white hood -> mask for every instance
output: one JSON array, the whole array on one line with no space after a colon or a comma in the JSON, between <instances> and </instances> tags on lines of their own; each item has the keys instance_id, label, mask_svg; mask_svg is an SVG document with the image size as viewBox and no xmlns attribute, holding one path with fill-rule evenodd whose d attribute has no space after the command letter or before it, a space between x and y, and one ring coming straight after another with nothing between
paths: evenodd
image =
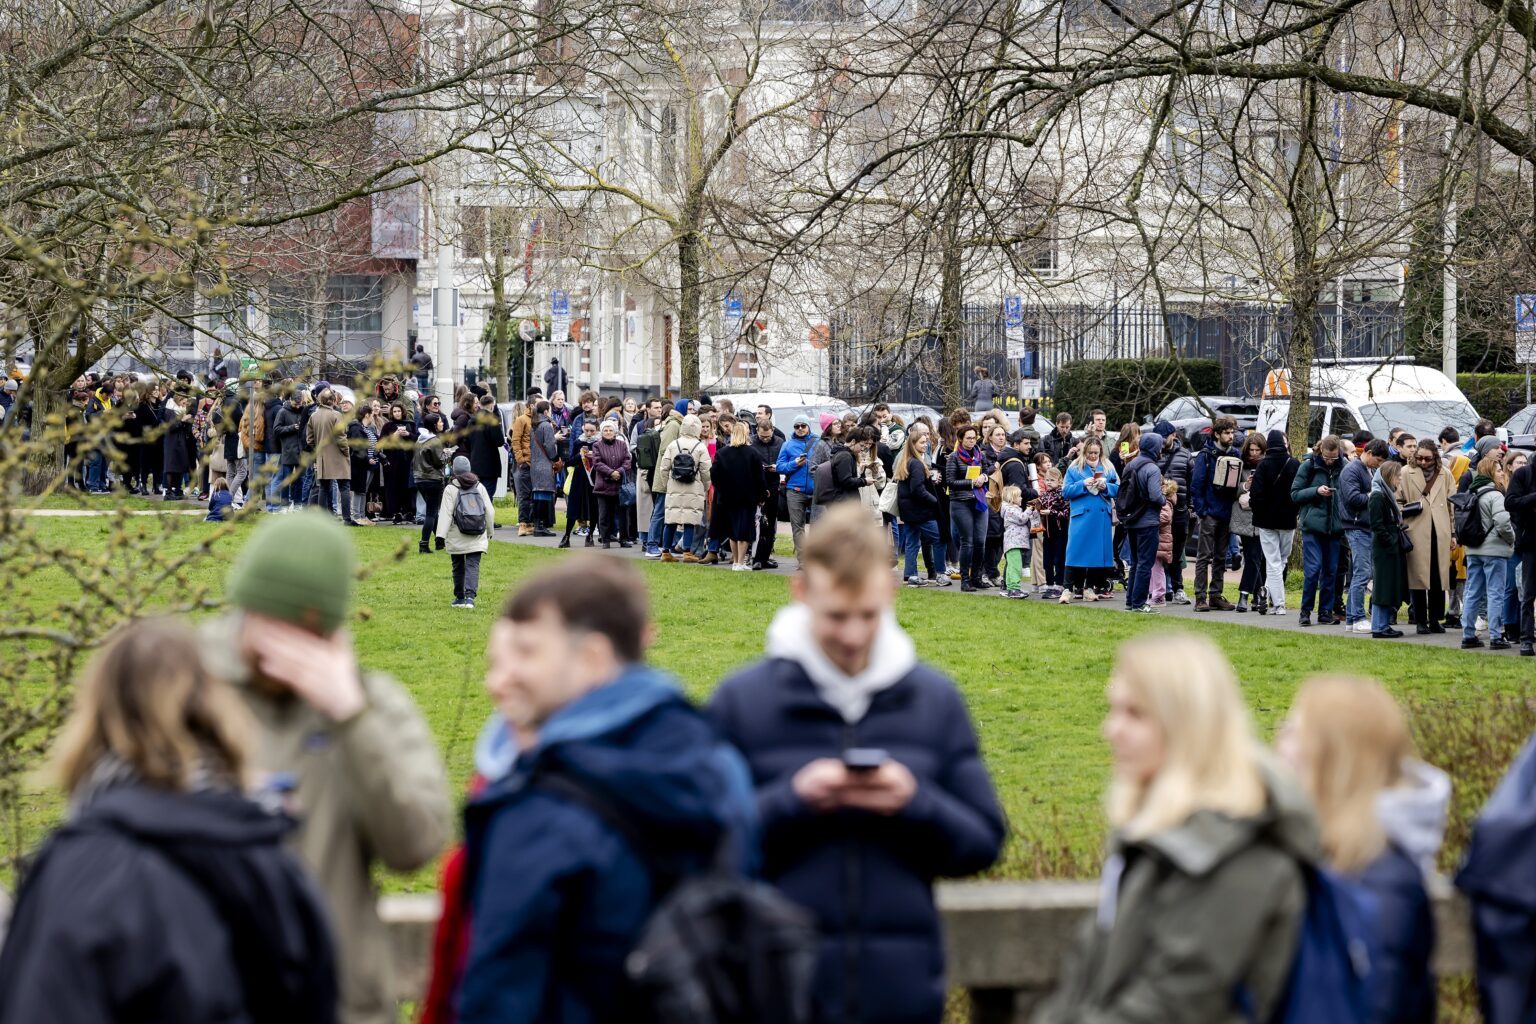
<instances>
[{"instance_id":1,"label":"white hood","mask_svg":"<svg viewBox=\"0 0 1536 1024\"><path fill-rule=\"evenodd\" d=\"M811 639L811 611L805 604L793 603L778 611L768 630L766 648L768 655L795 661L806 672L820 697L835 709L850 724L859 722L867 712L874 695L894 685L916 666L915 645L898 624L892 611L887 610L882 617L869 664L862 673L850 677L837 668Z\"/></svg>"},{"instance_id":2,"label":"white hood","mask_svg":"<svg viewBox=\"0 0 1536 1024\"><path fill-rule=\"evenodd\" d=\"M1434 872L1436 856L1442 844L1452 783L1446 773L1422 761L1410 760L1403 764L1404 777L1399 786L1379 792L1376 803L1377 816L1390 841L1408 855L1427 873Z\"/></svg>"}]
</instances>

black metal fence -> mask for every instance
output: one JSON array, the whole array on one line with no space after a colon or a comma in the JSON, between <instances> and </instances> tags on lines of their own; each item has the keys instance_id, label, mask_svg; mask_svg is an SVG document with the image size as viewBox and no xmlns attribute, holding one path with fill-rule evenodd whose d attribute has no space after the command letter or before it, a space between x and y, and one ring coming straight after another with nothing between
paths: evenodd
<instances>
[{"instance_id":1,"label":"black metal fence","mask_svg":"<svg viewBox=\"0 0 1536 1024\"><path fill-rule=\"evenodd\" d=\"M1290 309L1271 305L1170 304L1166 312L1156 305L1030 305L1023 309L1024 342L1048 396L1062 367L1081 360L1169 357L1175 351L1182 357L1216 359L1222 366L1224 390L1239 397L1259 394L1268 369L1282 365L1291 327ZM840 397L874 399L940 406L942 391L938 338L928 334L899 345L872 336L852 318L832 323L833 341L829 349L829 390ZM1395 302L1345 303L1342 309L1333 305L1321 306L1312 326L1319 357L1384 357L1403 354L1402 308ZM1011 396L1017 394L1021 360L1007 358L1002 305L970 304L963 307L960 353L963 380L970 381L975 366L985 366ZM930 323L937 318L933 311L920 311Z\"/></svg>"}]
</instances>

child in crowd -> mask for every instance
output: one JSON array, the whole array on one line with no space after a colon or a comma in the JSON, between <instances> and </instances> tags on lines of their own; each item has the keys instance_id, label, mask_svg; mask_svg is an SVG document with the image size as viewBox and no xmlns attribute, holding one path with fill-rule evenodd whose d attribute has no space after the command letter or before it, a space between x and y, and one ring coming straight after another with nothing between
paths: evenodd
<instances>
[{"instance_id":1,"label":"child in crowd","mask_svg":"<svg viewBox=\"0 0 1536 1024\"><path fill-rule=\"evenodd\" d=\"M1178 485L1176 481L1164 478L1161 488L1165 501L1159 512L1159 534L1157 556L1152 569L1149 596L1152 606L1163 606L1166 602L1167 567L1173 563L1174 551L1172 526L1178 495Z\"/></svg>"},{"instance_id":2,"label":"child in crowd","mask_svg":"<svg viewBox=\"0 0 1536 1024\"><path fill-rule=\"evenodd\" d=\"M208 513L204 522L227 522L227 513L233 504L233 497L230 492L228 483L225 478L219 478L213 482L208 505Z\"/></svg>"},{"instance_id":3,"label":"child in crowd","mask_svg":"<svg viewBox=\"0 0 1536 1024\"><path fill-rule=\"evenodd\" d=\"M1001 490L1001 513L1004 525L1005 577L1003 596L1012 599L1028 598L1028 593L1022 589L1024 552L1031 547L1031 528L1039 519L1038 511L1024 508L1021 488L1011 484Z\"/></svg>"},{"instance_id":4,"label":"child in crowd","mask_svg":"<svg viewBox=\"0 0 1536 1024\"><path fill-rule=\"evenodd\" d=\"M1043 485L1034 504L1041 517L1042 533L1043 566L1037 573L1037 581L1045 586L1040 595L1048 600L1063 596L1066 577L1065 555L1070 519L1070 505L1062 491L1063 478L1059 470L1053 466L1044 470L1041 477Z\"/></svg>"},{"instance_id":5,"label":"child in crowd","mask_svg":"<svg viewBox=\"0 0 1536 1024\"><path fill-rule=\"evenodd\" d=\"M451 559L454 594L453 607L473 610L479 586L480 557L488 550L495 523L494 508L486 488L472 471L469 459L463 456L456 456L451 463L451 475L439 507L435 531L437 537L443 540Z\"/></svg>"}]
</instances>

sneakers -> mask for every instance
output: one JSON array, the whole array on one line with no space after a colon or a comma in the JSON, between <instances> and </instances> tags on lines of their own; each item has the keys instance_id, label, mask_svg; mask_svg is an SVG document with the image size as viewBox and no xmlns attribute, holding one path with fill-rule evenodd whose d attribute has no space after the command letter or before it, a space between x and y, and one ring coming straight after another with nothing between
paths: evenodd
<instances>
[{"instance_id":1,"label":"sneakers","mask_svg":"<svg viewBox=\"0 0 1536 1024\"><path fill-rule=\"evenodd\" d=\"M1529 657L1536 656L1536 645L1529 643L1521 642L1519 649L1519 655Z\"/></svg>"},{"instance_id":2,"label":"sneakers","mask_svg":"<svg viewBox=\"0 0 1536 1024\"><path fill-rule=\"evenodd\" d=\"M1474 629L1479 632L1486 631L1488 626L1486 618L1480 614L1475 620Z\"/></svg>"},{"instance_id":3,"label":"sneakers","mask_svg":"<svg viewBox=\"0 0 1536 1024\"><path fill-rule=\"evenodd\" d=\"M1157 614L1157 610L1149 604L1145 604L1135 608L1129 609L1132 613L1141 614Z\"/></svg>"},{"instance_id":4,"label":"sneakers","mask_svg":"<svg viewBox=\"0 0 1536 1024\"><path fill-rule=\"evenodd\" d=\"M752 572L752 567L745 563L736 563L731 565L731 571L736 572Z\"/></svg>"},{"instance_id":5,"label":"sneakers","mask_svg":"<svg viewBox=\"0 0 1536 1024\"><path fill-rule=\"evenodd\" d=\"M1361 619L1356 622L1353 626L1348 626L1347 629L1352 632L1362 634L1373 632L1369 620Z\"/></svg>"},{"instance_id":6,"label":"sneakers","mask_svg":"<svg viewBox=\"0 0 1536 1024\"><path fill-rule=\"evenodd\" d=\"M962 581L961 586L961 592L966 593L976 592L977 588L969 581Z\"/></svg>"},{"instance_id":7,"label":"sneakers","mask_svg":"<svg viewBox=\"0 0 1536 1024\"><path fill-rule=\"evenodd\" d=\"M648 546L643 553L643 557L649 559L662 559L662 553L659 547L653 546Z\"/></svg>"},{"instance_id":8,"label":"sneakers","mask_svg":"<svg viewBox=\"0 0 1536 1024\"><path fill-rule=\"evenodd\" d=\"M1312 619L1310 613L1302 612L1299 618L1299 625L1302 627L1308 627L1312 626Z\"/></svg>"},{"instance_id":9,"label":"sneakers","mask_svg":"<svg viewBox=\"0 0 1536 1024\"><path fill-rule=\"evenodd\" d=\"M1208 613L1213 611L1213 606L1204 599L1200 599L1194 606L1194 611L1198 613Z\"/></svg>"},{"instance_id":10,"label":"sneakers","mask_svg":"<svg viewBox=\"0 0 1536 1024\"><path fill-rule=\"evenodd\" d=\"M1000 596L1009 599L1026 599L1029 595L1023 591L1016 589L1006 590L1001 592Z\"/></svg>"},{"instance_id":11,"label":"sneakers","mask_svg":"<svg viewBox=\"0 0 1536 1024\"><path fill-rule=\"evenodd\" d=\"M1330 626L1338 624L1340 621L1331 614L1323 613L1318 616L1317 621L1319 625Z\"/></svg>"},{"instance_id":12,"label":"sneakers","mask_svg":"<svg viewBox=\"0 0 1536 1024\"><path fill-rule=\"evenodd\" d=\"M1283 616L1289 613L1283 605L1275 605L1269 607L1266 614L1273 616Z\"/></svg>"},{"instance_id":13,"label":"sneakers","mask_svg":"<svg viewBox=\"0 0 1536 1024\"><path fill-rule=\"evenodd\" d=\"M941 575L937 577L929 579L927 583L936 587L945 588L953 586L953 581L948 575Z\"/></svg>"},{"instance_id":14,"label":"sneakers","mask_svg":"<svg viewBox=\"0 0 1536 1024\"><path fill-rule=\"evenodd\" d=\"M1191 599L1181 590L1173 592L1171 600L1174 605L1187 605L1191 604Z\"/></svg>"},{"instance_id":15,"label":"sneakers","mask_svg":"<svg viewBox=\"0 0 1536 1024\"><path fill-rule=\"evenodd\" d=\"M1502 637L1494 637L1489 641L1488 646L1490 650L1506 650L1510 649L1512 645L1507 640Z\"/></svg>"},{"instance_id":16,"label":"sneakers","mask_svg":"<svg viewBox=\"0 0 1536 1024\"><path fill-rule=\"evenodd\" d=\"M462 608L466 607L466 603L464 599L460 598L457 598L452 602L451 607L458 608Z\"/></svg>"},{"instance_id":17,"label":"sneakers","mask_svg":"<svg viewBox=\"0 0 1536 1024\"><path fill-rule=\"evenodd\" d=\"M920 588L927 585L926 581L917 576L913 576L904 578L904 586L915 588Z\"/></svg>"},{"instance_id":18,"label":"sneakers","mask_svg":"<svg viewBox=\"0 0 1536 1024\"><path fill-rule=\"evenodd\" d=\"M951 567L946 570L947 576L952 580L957 581L962 580L962 576L958 568Z\"/></svg>"}]
</instances>

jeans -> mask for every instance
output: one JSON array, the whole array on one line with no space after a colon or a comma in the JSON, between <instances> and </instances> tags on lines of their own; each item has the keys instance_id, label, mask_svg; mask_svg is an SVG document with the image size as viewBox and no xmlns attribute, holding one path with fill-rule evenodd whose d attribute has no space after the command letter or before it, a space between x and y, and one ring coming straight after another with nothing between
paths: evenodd
<instances>
[{"instance_id":1,"label":"jeans","mask_svg":"<svg viewBox=\"0 0 1536 1024\"><path fill-rule=\"evenodd\" d=\"M1302 531L1304 579L1300 608L1301 614L1310 615L1316 597L1319 616L1337 613L1337 605L1335 588L1341 537Z\"/></svg>"},{"instance_id":2,"label":"jeans","mask_svg":"<svg viewBox=\"0 0 1536 1024\"><path fill-rule=\"evenodd\" d=\"M316 481L314 467L312 465L304 468L300 478L301 492L300 504L306 506L314 503L315 495L315 485Z\"/></svg>"},{"instance_id":3,"label":"jeans","mask_svg":"<svg viewBox=\"0 0 1536 1024\"><path fill-rule=\"evenodd\" d=\"M944 555L945 547L939 533L938 524L931 520L920 524L905 523L902 528L905 560L904 577L909 578L917 576L917 556L924 537L928 540L932 554L932 561L930 565L930 576L936 578L937 574L944 571Z\"/></svg>"},{"instance_id":4,"label":"jeans","mask_svg":"<svg viewBox=\"0 0 1536 1024\"><path fill-rule=\"evenodd\" d=\"M283 464L281 470L281 479L287 481L282 487L282 496L288 505L301 505L303 496L303 474L297 465Z\"/></svg>"},{"instance_id":5,"label":"jeans","mask_svg":"<svg viewBox=\"0 0 1536 1024\"><path fill-rule=\"evenodd\" d=\"M1386 631L1391 625L1391 620L1394 610L1383 605L1378 605L1373 601L1370 614L1371 626L1373 633L1380 633Z\"/></svg>"},{"instance_id":6,"label":"jeans","mask_svg":"<svg viewBox=\"0 0 1536 1024\"><path fill-rule=\"evenodd\" d=\"M653 547L660 547L664 530L665 492L655 492L653 496L653 506L648 531L649 544Z\"/></svg>"},{"instance_id":7,"label":"jeans","mask_svg":"<svg viewBox=\"0 0 1536 1024\"><path fill-rule=\"evenodd\" d=\"M451 555L454 595L456 600L474 600L478 590L480 561L482 553L478 552Z\"/></svg>"},{"instance_id":8,"label":"jeans","mask_svg":"<svg viewBox=\"0 0 1536 1024\"><path fill-rule=\"evenodd\" d=\"M416 489L426 505L420 537L421 544L430 544L436 531L441 505L445 490L445 483L441 481L417 480Z\"/></svg>"},{"instance_id":9,"label":"jeans","mask_svg":"<svg viewBox=\"0 0 1536 1024\"><path fill-rule=\"evenodd\" d=\"M339 514L346 522L353 519L351 502L343 490L349 486L347 481L334 479L316 481L321 505L332 514Z\"/></svg>"},{"instance_id":10,"label":"jeans","mask_svg":"<svg viewBox=\"0 0 1536 1024\"><path fill-rule=\"evenodd\" d=\"M959 553L961 580L974 585L981 581L988 513L986 509L977 509L975 499L968 496L961 501L951 501L951 520Z\"/></svg>"},{"instance_id":11,"label":"jeans","mask_svg":"<svg viewBox=\"0 0 1536 1024\"><path fill-rule=\"evenodd\" d=\"M1346 623L1351 625L1365 618L1365 590L1372 577L1372 534L1366 530L1350 529L1345 532L1351 555L1351 572L1346 610Z\"/></svg>"},{"instance_id":12,"label":"jeans","mask_svg":"<svg viewBox=\"0 0 1536 1024\"><path fill-rule=\"evenodd\" d=\"M265 487L266 511L276 511L278 507L278 496L281 485L281 468L278 454L262 452L255 452L250 455L252 466L252 481L258 487Z\"/></svg>"},{"instance_id":13,"label":"jeans","mask_svg":"<svg viewBox=\"0 0 1536 1024\"><path fill-rule=\"evenodd\" d=\"M1224 585L1224 574L1228 558L1230 523L1228 519L1211 516L1201 517L1194 585L1196 601L1207 601L1211 598L1222 596Z\"/></svg>"},{"instance_id":14,"label":"jeans","mask_svg":"<svg viewBox=\"0 0 1536 1024\"><path fill-rule=\"evenodd\" d=\"M1505 580L1505 589L1506 597L1503 621L1506 631L1513 630L1518 631L1520 623L1521 574L1522 556L1517 552L1506 559Z\"/></svg>"},{"instance_id":15,"label":"jeans","mask_svg":"<svg viewBox=\"0 0 1536 1024\"><path fill-rule=\"evenodd\" d=\"M1129 542L1131 559L1126 601L1127 608L1136 609L1148 604L1152 567L1157 558L1159 525L1155 522L1144 526L1125 528Z\"/></svg>"},{"instance_id":16,"label":"jeans","mask_svg":"<svg viewBox=\"0 0 1536 1024\"><path fill-rule=\"evenodd\" d=\"M1260 528L1259 536L1266 567L1266 577L1265 590L1269 605L1273 609L1285 609L1285 573L1294 544L1295 531L1290 529L1283 530Z\"/></svg>"},{"instance_id":17,"label":"jeans","mask_svg":"<svg viewBox=\"0 0 1536 1024\"><path fill-rule=\"evenodd\" d=\"M92 451L85 457L84 478L86 489L96 491L107 489L107 459L104 453L97 451Z\"/></svg>"},{"instance_id":18,"label":"jeans","mask_svg":"<svg viewBox=\"0 0 1536 1024\"><path fill-rule=\"evenodd\" d=\"M1507 558L1499 556L1468 555L1465 560L1467 576L1462 616L1464 639L1476 638L1476 618L1486 603L1486 616L1490 638L1502 638L1503 633Z\"/></svg>"},{"instance_id":19,"label":"jeans","mask_svg":"<svg viewBox=\"0 0 1536 1024\"><path fill-rule=\"evenodd\" d=\"M676 524L666 524L663 534L663 542L661 546L664 552L670 551L677 536L680 529L684 552L691 551L693 547L695 527L691 524L680 526Z\"/></svg>"},{"instance_id":20,"label":"jeans","mask_svg":"<svg viewBox=\"0 0 1536 1024\"><path fill-rule=\"evenodd\" d=\"M808 516L808 509L812 506L813 496L810 492L792 489L787 492L786 501L795 555L798 563L800 556L804 531Z\"/></svg>"}]
</instances>

